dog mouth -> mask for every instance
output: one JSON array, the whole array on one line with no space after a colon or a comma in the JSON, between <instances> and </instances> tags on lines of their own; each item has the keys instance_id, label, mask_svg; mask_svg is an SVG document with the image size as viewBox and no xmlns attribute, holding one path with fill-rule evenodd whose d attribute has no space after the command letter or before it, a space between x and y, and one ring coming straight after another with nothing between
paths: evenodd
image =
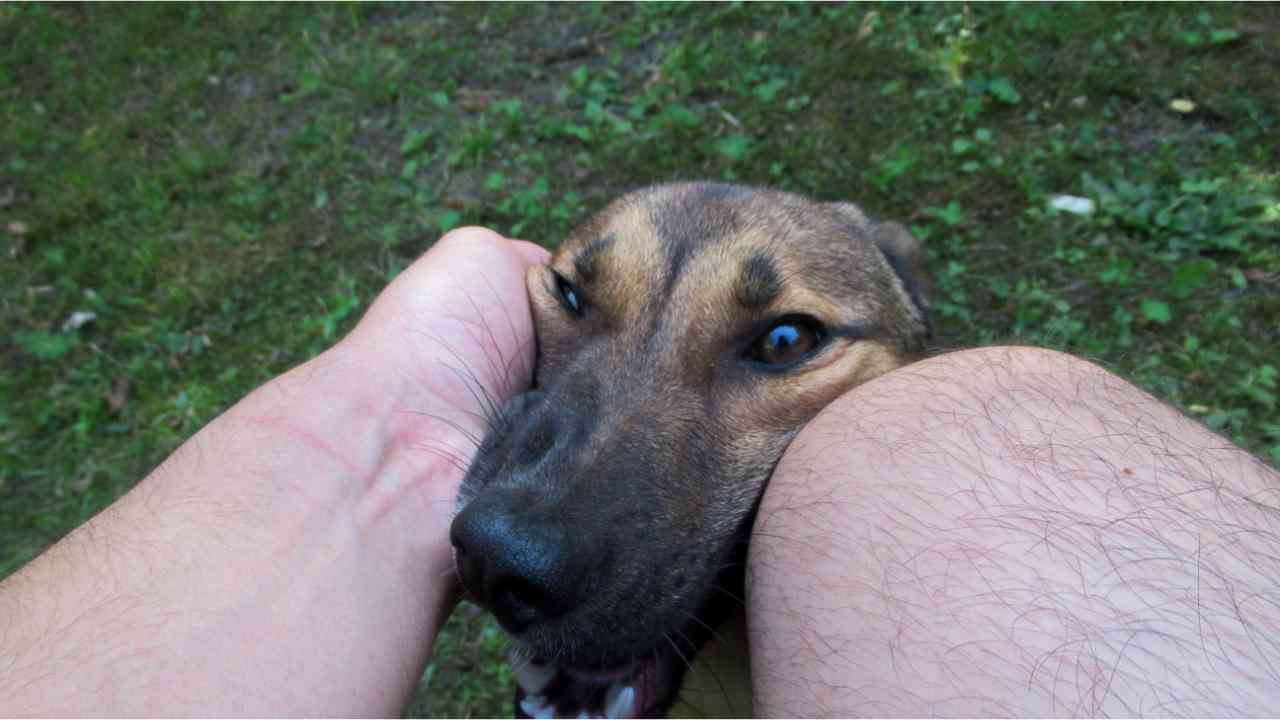
<instances>
[{"instance_id":1,"label":"dog mouth","mask_svg":"<svg viewBox=\"0 0 1280 720\"><path fill-rule=\"evenodd\" d=\"M648 659L611 670L583 670L560 665L555 662L512 658L512 670L517 683L515 698L515 718L637 718L662 716L671 699L672 685L664 666L664 655L653 653Z\"/></svg>"}]
</instances>

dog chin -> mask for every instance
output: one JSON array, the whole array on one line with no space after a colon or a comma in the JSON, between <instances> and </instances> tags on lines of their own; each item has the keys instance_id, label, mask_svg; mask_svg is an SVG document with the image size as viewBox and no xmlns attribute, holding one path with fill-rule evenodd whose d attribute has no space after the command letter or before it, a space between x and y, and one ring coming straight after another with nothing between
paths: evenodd
<instances>
[{"instance_id":1,"label":"dog chin","mask_svg":"<svg viewBox=\"0 0 1280 720\"><path fill-rule=\"evenodd\" d=\"M662 717L674 702L683 666L680 659L670 653L656 650L641 660L610 670L585 670L561 665L553 661L533 660L512 656L511 664L517 687L515 697L515 717L522 718L634 718Z\"/></svg>"}]
</instances>

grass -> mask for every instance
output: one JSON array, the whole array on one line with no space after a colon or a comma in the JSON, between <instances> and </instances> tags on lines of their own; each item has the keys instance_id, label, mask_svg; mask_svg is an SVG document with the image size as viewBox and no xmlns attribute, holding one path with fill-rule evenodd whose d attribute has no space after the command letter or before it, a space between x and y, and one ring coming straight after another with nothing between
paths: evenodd
<instances>
[{"instance_id":1,"label":"grass","mask_svg":"<svg viewBox=\"0 0 1280 720\"><path fill-rule=\"evenodd\" d=\"M674 178L715 178L777 186L826 198L857 200L875 214L907 221L929 249L941 347L1008 342L1058 347L1099 361L1266 459L1280 465L1280 75L1275 72L1280 13L1275 5L655 5L0 6L0 151L0 578L124 492L196 429L258 384L323 349L346 330L384 283L450 227L477 222L552 246L576 222L627 188ZM511 686L492 624L465 609L452 619L408 713L465 716L507 713ZM1091 198L1098 211L1086 217L1048 209L1059 193ZM77 328L66 323L77 311L95 316Z\"/></svg>"}]
</instances>

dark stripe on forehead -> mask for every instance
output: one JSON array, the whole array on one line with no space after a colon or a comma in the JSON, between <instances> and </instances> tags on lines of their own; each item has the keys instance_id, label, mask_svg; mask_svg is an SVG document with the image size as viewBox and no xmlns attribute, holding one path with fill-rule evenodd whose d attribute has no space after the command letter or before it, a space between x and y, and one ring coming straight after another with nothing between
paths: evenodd
<instances>
[{"instance_id":1,"label":"dark stripe on forehead","mask_svg":"<svg viewBox=\"0 0 1280 720\"><path fill-rule=\"evenodd\" d=\"M739 224L738 210L731 205L732 200L744 192L740 187L716 184L693 184L667 188L664 194L650 203L648 216L666 253L667 264L662 291L664 298L672 293L690 259L702 248L730 237L736 232Z\"/></svg>"},{"instance_id":2,"label":"dark stripe on forehead","mask_svg":"<svg viewBox=\"0 0 1280 720\"><path fill-rule=\"evenodd\" d=\"M738 283L735 289L735 294L739 303L749 309L761 309L772 303L782 289L781 277L773 260L766 254L757 250L742 264Z\"/></svg>"},{"instance_id":3,"label":"dark stripe on forehead","mask_svg":"<svg viewBox=\"0 0 1280 720\"><path fill-rule=\"evenodd\" d=\"M666 272L663 280L662 297L669 297L673 291L679 278L683 274L683 269L692 253L690 243L684 242L672 243L663 243L666 249L668 262Z\"/></svg>"},{"instance_id":4,"label":"dark stripe on forehead","mask_svg":"<svg viewBox=\"0 0 1280 720\"><path fill-rule=\"evenodd\" d=\"M601 263L601 256L616 242L616 236L611 233L607 235L597 237L589 242L581 251L576 254L572 260L576 274L580 282L589 282L599 275Z\"/></svg>"}]
</instances>

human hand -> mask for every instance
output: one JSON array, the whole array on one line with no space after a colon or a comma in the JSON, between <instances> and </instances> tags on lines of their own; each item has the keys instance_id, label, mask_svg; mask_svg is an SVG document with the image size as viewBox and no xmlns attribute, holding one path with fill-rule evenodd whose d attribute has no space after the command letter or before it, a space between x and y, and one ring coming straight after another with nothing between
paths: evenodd
<instances>
[{"instance_id":1,"label":"human hand","mask_svg":"<svg viewBox=\"0 0 1280 720\"><path fill-rule=\"evenodd\" d=\"M548 251L528 242L507 240L484 228L463 228L449 233L382 292L353 331L329 351L273 381L242 403L249 412L229 413L227 419L263 431L280 441L280 455L261 459L288 474L324 455L353 481L330 496L301 485L302 494L347 513L363 533L390 533L410 553L424 553L419 570L453 581L448 531L460 482L495 410L530 383L536 349L525 280L528 267L547 262Z\"/></svg>"},{"instance_id":2,"label":"human hand","mask_svg":"<svg viewBox=\"0 0 1280 720\"><path fill-rule=\"evenodd\" d=\"M0 715L387 715L400 712L428 657L433 637L452 606L455 585L448 531L459 483L486 427L486 415L529 383L534 357L534 338L525 285L527 267L546 261L546 251L475 227L452 232L386 287L354 330L327 352L267 383L202 429L127 495L0 584L0 659Z\"/></svg>"}]
</instances>

